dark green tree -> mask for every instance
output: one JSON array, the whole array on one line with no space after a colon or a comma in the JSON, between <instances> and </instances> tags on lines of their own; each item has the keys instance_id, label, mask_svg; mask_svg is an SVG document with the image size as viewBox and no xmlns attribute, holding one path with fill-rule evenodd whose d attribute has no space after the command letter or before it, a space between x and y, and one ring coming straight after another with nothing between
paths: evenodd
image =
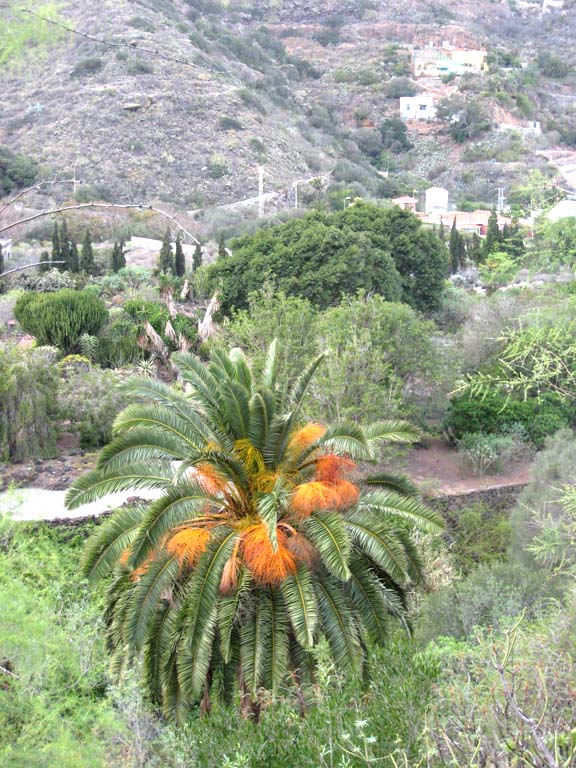
<instances>
[{"instance_id":1,"label":"dark green tree","mask_svg":"<svg viewBox=\"0 0 576 768\"><path fill-rule=\"evenodd\" d=\"M125 240L122 237L118 243L117 263L118 265L118 270L126 268L127 263L126 262Z\"/></svg>"},{"instance_id":2,"label":"dark green tree","mask_svg":"<svg viewBox=\"0 0 576 768\"><path fill-rule=\"evenodd\" d=\"M66 220L64 220L60 229L59 237L60 241L60 258L64 263L58 266L61 271L71 271L71 243L69 238Z\"/></svg>"},{"instance_id":3,"label":"dark green tree","mask_svg":"<svg viewBox=\"0 0 576 768\"><path fill-rule=\"evenodd\" d=\"M520 259L525 253L525 247L524 238L519 224L517 220L514 220L510 226L506 225L504 226L502 231L501 248L503 250L515 259Z\"/></svg>"},{"instance_id":4,"label":"dark green tree","mask_svg":"<svg viewBox=\"0 0 576 768\"><path fill-rule=\"evenodd\" d=\"M494 251L500 250L501 234L498 222L498 217L495 209L493 209L488 222L487 232L483 247L483 256L485 258Z\"/></svg>"},{"instance_id":5,"label":"dark green tree","mask_svg":"<svg viewBox=\"0 0 576 768\"><path fill-rule=\"evenodd\" d=\"M475 231L466 244L467 256L469 260L476 264L481 263L483 259L483 244L479 235Z\"/></svg>"},{"instance_id":6,"label":"dark green tree","mask_svg":"<svg viewBox=\"0 0 576 768\"><path fill-rule=\"evenodd\" d=\"M175 273L177 277L183 277L185 273L186 267L185 257L181 241L181 235L179 231L176 239L175 248L175 259L174 263L175 267Z\"/></svg>"},{"instance_id":7,"label":"dark green tree","mask_svg":"<svg viewBox=\"0 0 576 768\"><path fill-rule=\"evenodd\" d=\"M463 263L465 256L465 244L462 236L456 226L456 218L455 216L450 233L449 242L450 266L452 274L456 273Z\"/></svg>"},{"instance_id":8,"label":"dark green tree","mask_svg":"<svg viewBox=\"0 0 576 768\"><path fill-rule=\"evenodd\" d=\"M78 246L74 240L70 240L69 271L75 274L79 273L80 269Z\"/></svg>"},{"instance_id":9,"label":"dark green tree","mask_svg":"<svg viewBox=\"0 0 576 768\"><path fill-rule=\"evenodd\" d=\"M172 236L169 228L167 228L162 243L157 263L159 271L164 274L168 273L175 274L174 254L172 248Z\"/></svg>"},{"instance_id":10,"label":"dark green tree","mask_svg":"<svg viewBox=\"0 0 576 768\"><path fill-rule=\"evenodd\" d=\"M196 246L193 256L193 262L192 264L193 268L193 272L196 272L202 265L203 261L203 257L201 245L198 243Z\"/></svg>"},{"instance_id":11,"label":"dark green tree","mask_svg":"<svg viewBox=\"0 0 576 768\"><path fill-rule=\"evenodd\" d=\"M50 255L46 250L42 252L40 260L41 263L39 268L39 272L42 273L48 272L51 268L51 264Z\"/></svg>"},{"instance_id":12,"label":"dark green tree","mask_svg":"<svg viewBox=\"0 0 576 768\"><path fill-rule=\"evenodd\" d=\"M52 262L62 261L62 254L61 247L60 234L57 220L54 223L54 228L52 236ZM57 264L55 265L60 271L64 271L66 265L62 264Z\"/></svg>"},{"instance_id":13,"label":"dark green tree","mask_svg":"<svg viewBox=\"0 0 576 768\"><path fill-rule=\"evenodd\" d=\"M226 243L224 234L223 233L220 235L219 242L218 252L217 256L218 260L227 259L228 253L226 247Z\"/></svg>"},{"instance_id":14,"label":"dark green tree","mask_svg":"<svg viewBox=\"0 0 576 768\"><path fill-rule=\"evenodd\" d=\"M80 271L88 275L95 275L95 266L94 253L89 230L87 228L82 245L82 252L80 262Z\"/></svg>"},{"instance_id":15,"label":"dark green tree","mask_svg":"<svg viewBox=\"0 0 576 768\"><path fill-rule=\"evenodd\" d=\"M5 265L3 250L1 244L0 245L0 274L4 273ZM0 293L2 293L4 289L4 280L0 281Z\"/></svg>"},{"instance_id":16,"label":"dark green tree","mask_svg":"<svg viewBox=\"0 0 576 768\"><path fill-rule=\"evenodd\" d=\"M445 243L446 241L446 229L444 224L441 220L440 225L438 231L438 236L441 241L441 242Z\"/></svg>"},{"instance_id":17,"label":"dark green tree","mask_svg":"<svg viewBox=\"0 0 576 768\"><path fill-rule=\"evenodd\" d=\"M117 272L122 269L126 266L126 262L124 250L124 240L117 241L115 240L112 252L111 261L111 268L113 272Z\"/></svg>"}]
</instances>

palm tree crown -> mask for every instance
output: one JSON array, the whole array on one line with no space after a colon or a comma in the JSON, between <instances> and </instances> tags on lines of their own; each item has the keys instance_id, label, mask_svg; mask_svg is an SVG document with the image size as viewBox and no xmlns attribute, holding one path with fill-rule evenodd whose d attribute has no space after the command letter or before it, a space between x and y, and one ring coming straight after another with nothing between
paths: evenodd
<instances>
[{"instance_id":1,"label":"palm tree crown","mask_svg":"<svg viewBox=\"0 0 576 768\"><path fill-rule=\"evenodd\" d=\"M229 700L239 682L243 702L255 711L262 689L276 694L290 679L301 687L314 680L314 644L324 636L339 670L360 671L369 642L382 643L388 615L405 616L405 589L421 575L412 533L415 528L437 531L441 522L435 513L425 508L401 479L382 475L364 479L362 493L355 461L372 461L376 441L407 442L417 439L417 432L404 422L382 421L363 429L349 422L330 426L302 422L302 400L322 357L313 362L290 388L277 383L275 342L271 345L262 375L256 381L240 350L213 353L207 367L189 353L173 356L182 384L181 390L146 378L134 378L123 386L141 402L124 409L115 422L115 440L101 452L96 470L78 480L66 497L69 509L122 489L159 488L160 497L149 504L120 510L102 525L87 546L83 568L92 578L113 575L109 586L107 620L113 663L118 671L143 652L147 686L154 700L162 704L167 716L181 718L201 699L205 707L216 690Z\"/></svg>"}]
</instances>

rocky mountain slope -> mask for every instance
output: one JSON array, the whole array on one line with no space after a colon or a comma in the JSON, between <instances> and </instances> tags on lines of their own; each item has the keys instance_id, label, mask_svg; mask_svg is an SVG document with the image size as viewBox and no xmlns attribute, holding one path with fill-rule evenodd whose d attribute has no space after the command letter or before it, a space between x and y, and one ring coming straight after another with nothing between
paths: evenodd
<instances>
[{"instance_id":1,"label":"rocky mountain slope","mask_svg":"<svg viewBox=\"0 0 576 768\"><path fill-rule=\"evenodd\" d=\"M559 144L562 122L576 103L572 38L576 31L576 8L573 0L444 2L359 0L270 0L263 2L200 0L126 0L94 4L88 0L70 0L62 5L58 20L81 34L65 33L53 24L46 28L61 33L42 51L30 48L0 68L0 143L38 160L45 178L77 176L80 197L126 201L159 199L188 209L229 202L258 193L258 165L266 166L266 187L288 191L296 180L336 169L335 180L362 185L369 193L395 192L439 182L472 199L488 200L497 184L513 188L534 167L554 177L543 152ZM469 83L416 82L417 90L431 90L439 97L459 93L485 102L494 123L526 120L526 114L542 122L545 136L510 146L492 134L473 151L455 143L439 129L413 136L413 150L388 162L389 178L383 181L369 143L383 118L398 116L398 98L386 98L390 79L410 74L410 47L432 41L487 48L497 74ZM561 79L547 78L538 70L529 85L529 107L522 112L510 81L532 65L540 51L551 51L568 66ZM44 2L29 7L41 14Z\"/></svg>"}]
</instances>

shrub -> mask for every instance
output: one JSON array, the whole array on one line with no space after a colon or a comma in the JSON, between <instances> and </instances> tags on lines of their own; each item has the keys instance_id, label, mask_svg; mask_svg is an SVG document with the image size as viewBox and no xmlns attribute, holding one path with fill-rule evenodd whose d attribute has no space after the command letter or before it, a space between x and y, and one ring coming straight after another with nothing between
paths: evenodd
<instances>
[{"instance_id":1,"label":"shrub","mask_svg":"<svg viewBox=\"0 0 576 768\"><path fill-rule=\"evenodd\" d=\"M413 81L406 77L398 77L392 79L387 86L386 91L386 97L390 99L396 99L402 97L408 97L416 95L417 91L416 85Z\"/></svg>"},{"instance_id":2,"label":"shrub","mask_svg":"<svg viewBox=\"0 0 576 768\"><path fill-rule=\"evenodd\" d=\"M38 272L28 272L20 276L17 281L18 286L30 291L34 291L42 293L52 293L67 288L73 288L75 284L75 280L72 274L68 272L60 272L57 268L53 268L44 273Z\"/></svg>"},{"instance_id":3,"label":"shrub","mask_svg":"<svg viewBox=\"0 0 576 768\"><path fill-rule=\"evenodd\" d=\"M39 344L59 347L66 355L77 350L78 341L83 334L97 335L108 319L108 313L104 302L92 293L87 291L75 291L68 288L54 293L38 293L28 292L18 299L15 308L15 316L25 331L35 336Z\"/></svg>"},{"instance_id":4,"label":"shrub","mask_svg":"<svg viewBox=\"0 0 576 768\"><path fill-rule=\"evenodd\" d=\"M492 474L500 472L507 468L507 464L527 456L526 435L522 426L513 424L507 430L506 434L495 434L487 435L483 433L466 433L459 442L459 451L476 475Z\"/></svg>"},{"instance_id":5,"label":"shrub","mask_svg":"<svg viewBox=\"0 0 576 768\"><path fill-rule=\"evenodd\" d=\"M5 195L18 188L31 186L36 180L38 176L38 168L36 162L30 158L16 153L4 146L0 146L0 197Z\"/></svg>"},{"instance_id":6,"label":"shrub","mask_svg":"<svg viewBox=\"0 0 576 768\"><path fill-rule=\"evenodd\" d=\"M507 512L499 513L482 503L478 503L458 512L448 534L451 559L461 573L468 574L474 566L498 562L504 559L511 540L512 531Z\"/></svg>"},{"instance_id":7,"label":"shrub","mask_svg":"<svg viewBox=\"0 0 576 768\"><path fill-rule=\"evenodd\" d=\"M129 365L134 365L144 357L144 353L138 344L139 330L138 326L131 317L121 310L117 315L111 317L109 324L103 329L100 335L96 352L96 359L101 366L113 368L119 368Z\"/></svg>"},{"instance_id":8,"label":"shrub","mask_svg":"<svg viewBox=\"0 0 576 768\"><path fill-rule=\"evenodd\" d=\"M221 116L218 123L220 130L228 131L229 130L239 131L244 130L242 123L234 117L226 116Z\"/></svg>"},{"instance_id":9,"label":"shrub","mask_svg":"<svg viewBox=\"0 0 576 768\"><path fill-rule=\"evenodd\" d=\"M134 59L127 65L127 71L129 75L151 74L155 71L153 67L149 62L141 59Z\"/></svg>"},{"instance_id":10,"label":"shrub","mask_svg":"<svg viewBox=\"0 0 576 768\"><path fill-rule=\"evenodd\" d=\"M122 394L117 385L119 380L115 373L97 368L87 367L81 364L64 360L60 366L62 377L58 398L58 404L61 418L70 422L72 430L77 430L80 434L80 447L87 449L96 449L108 443L112 437L112 425L119 412L125 408L128 403L126 396Z\"/></svg>"},{"instance_id":11,"label":"shrub","mask_svg":"<svg viewBox=\"0 0 576 768\"><path fill-rule=\"evenodd\" d=\"M103 61L99 58L92 57L94 58L88 58L77 63L71 72L69 77L76 78L98 73L103 67Z\"/></svg>"},{"instance_id":12,"label":"shrub","mask_svg":"<svg viewBox=\"0 0 576 768\"><path fill-rule=\"evenodd\" d=\"M10 345L0 345L0 461L21 460L40 457L46 458L56 455L56 440L57 434L55 417L57 412L56 400L58 383L55 365L56 352L47 348L23 349Z\"/></svg>"},{"instance_id":13,"label":"shrub","mask_svg":"<svg viewBox=\"0 0 576 768\"><path fill-rule=\"evenodd\" d=\"M216 153L211 156L207 163L208 175L213 179L218 179L229 174L229 169L227 160L223 155Z\"/></svg>"}]
</instances>

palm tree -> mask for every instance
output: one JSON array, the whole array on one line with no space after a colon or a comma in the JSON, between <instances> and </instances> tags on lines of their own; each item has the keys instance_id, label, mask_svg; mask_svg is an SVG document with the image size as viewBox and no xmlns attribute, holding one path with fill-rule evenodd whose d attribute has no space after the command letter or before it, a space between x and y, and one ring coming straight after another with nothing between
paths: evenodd
<instances>
[{"instance_id":1,"label":"palm tree","mask_svg":"<svg viewBox=\"0 0 576 768\"><path fill-rule=\"evenodd\" d=\"M173 357L183 386L179 389L145 377L129 380L124 388L141 402L125 409L116 419L114 441L101 451L97 468L76 482L66 497L70 509L122 489L159 489L160 497L148 505L120 509L98 529L86 548L83 569L92 579L111 575L106 616L113 668L119 671L142 654L148 691L169 717L180 719L198 702L208 711L211 695L218 693L228 702L239 684L243 713L257 717L263 689L274 696L291 681L303 692L314 679L314 645L324 636L339 671L360 672L370 643L383 643L389 615L406 618L406 589L420 577L421 569L412 534L415 529L439 530L439 516L425 508L402 479L383 475L367 478L362 492L355 461L371 461L378 441L403 443L417 440L417 432L404 422L382 421L363 429L349 422L330 426L302 422L303 399L322 356L306 368L291 387L281 386L276 377L277 342L272 343L260 381L256 381L240 350L214 351L207 367L192 355L180 353Z\"/></svg>"}]
</instances>

